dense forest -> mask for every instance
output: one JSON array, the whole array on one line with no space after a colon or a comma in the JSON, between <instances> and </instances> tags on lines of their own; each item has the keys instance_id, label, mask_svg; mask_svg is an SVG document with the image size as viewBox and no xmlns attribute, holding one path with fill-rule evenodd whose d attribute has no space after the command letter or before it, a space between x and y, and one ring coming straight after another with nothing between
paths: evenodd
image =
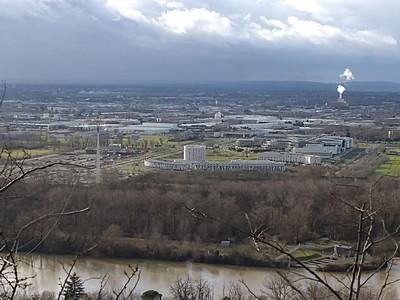
<instances>
[{"instance_id":1,"label":"dense forest","mask_svg":"<svg viewBox=\"0 0 400 300\"><path fill-rule=\"evenodd\" d=\"M13 236L23 226L37 217L67 209L79 209L90 206L90 211L84 214L62 217L54 223L54 219L29 227L21 236L20 250L32 249L55 253L65 253L77 251L90 244L98 243L97 254L112 256L148 256L151 249L162 249L156 256L177 242L216 243L228 239L238 244L247 243L248 222L246 213L255 225L267 228L269 235L292 244L322 237L338 240L354 241L356 237L354 209L350 206L370 196L378 213L377 222L384 220L389 231L400 223L399 180L391 178L371 178L367 180L350 181L331 177L324 168L299 168L295 171L282 174L227 173L152 173L122 182L113 179L112 173L107 175L102 185L89 187L73 183L61 185L52 184L42 175L19 183L9 190L0 203L1 230L7 236ZM146 243L142 253L133 251L121 241L129 241L139 247L140 243ZM191 207L203 213L207 218L199 218L190 211ZM186 258L195 256L189 249ZM172 255L163 252L168 259Z\"/></svg>"}]
</instances>

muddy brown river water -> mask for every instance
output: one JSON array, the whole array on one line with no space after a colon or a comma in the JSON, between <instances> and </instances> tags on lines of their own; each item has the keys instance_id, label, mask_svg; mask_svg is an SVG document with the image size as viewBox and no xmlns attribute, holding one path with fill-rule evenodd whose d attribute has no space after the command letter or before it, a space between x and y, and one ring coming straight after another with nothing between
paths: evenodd
<instances>
[{"instance_id":1,"label":"muddy brown river water","mask_svg":"<svg viewBox=\"0 0 400 300\"><path fill-rule=\"evenodd\" d=\"M121 286L125 279L124 272L129 264L138 265L141 270L141 278L137 288L138 293L151 289L155 289L165 295L169 295L169 289L172 283L179 277L184 278L188 277L196 279L202 278L206 280L212 285L215 295L220 295L222 290L232 283L236 283L242 278L252 290L259 291L265 281L277 276L275 269L234 266L201 264L189 262L173 262L149 260L98 259L85 257L79 259L74 270L85 282L85 287L87 292L99 290L100 282L99 278L109 273L110 277L109 285L115 288ZM25 256L21 255L20 269L22 274L35 276L31 281L32 285L29 289L29 293L47 291L58 292L59 288L59 282L65 278L65 272L63 269L63 265L67 266L73 260L73 256L63 256L34 254ZM377 286L384 280L384 273L375 275L371 281L370 285ZM400 278L400 264L396 264L393 269L392 274L392 279ZM332 281L334 277L328 273L322 274ZM400 293L400 282L394 287ZM337 274L333 275L343 278L344 274Z\"/></svg>"}]
</instances>

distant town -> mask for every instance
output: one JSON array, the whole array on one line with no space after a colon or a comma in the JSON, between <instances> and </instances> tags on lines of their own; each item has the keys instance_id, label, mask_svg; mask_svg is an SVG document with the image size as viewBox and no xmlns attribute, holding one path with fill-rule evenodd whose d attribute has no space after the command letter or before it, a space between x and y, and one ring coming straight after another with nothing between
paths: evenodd
<instances>
[{"instance_id":1,"label":"distant town","mask_svg":"<svg viewBox=\"0 0 400 300\"><path fill-rule=\"evenodd\" d=\"M334 92L316 90L305 93L274 91L266 95L257 84L250 92L244 92L235 86L230 93L229 87L213 87L200 91L201 86L163 86L160 91L146 87L87 87L27 86L11 85L2 110L0 128L1 139L15 151L25 148L26 165L35 165L45 162L68 161L85 165L89 168L80 174L83 181L90 182L95 178L96 160L100 160L100 169L114 173L123 178L131 177L158 169L176 171L227 171L240 170L269 172L284 171L289 168L307 165L331 165L348 158L358 159L370 153L386 150L369 141L379 140L387 142L396 141L400 136L398 127L400 123L399 106L392 92L392 100L387 100L387 94L362 92L349 93L347 103L342 95L337 96ZM372 105L359 102L359 96L370 94L362 99L374 98L377 102ZM397 153L389 144L387 150ZM101 157L96 157L97 149Z\"/></svg>"}]
</instances>

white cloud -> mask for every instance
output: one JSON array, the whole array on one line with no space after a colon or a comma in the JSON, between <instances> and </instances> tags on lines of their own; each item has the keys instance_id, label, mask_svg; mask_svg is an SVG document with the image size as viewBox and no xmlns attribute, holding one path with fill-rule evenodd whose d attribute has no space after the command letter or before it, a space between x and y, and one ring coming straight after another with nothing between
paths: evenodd
<instances>
[{"instance_id":1,"label":"white cloud","mask_svg":"<svg viewBox=\"0 0 400 300\"><path fill-rule=\"evenodd\" d=\"M317 0L282 0L281 2L283 5L291 7L299 11L305 12L318 16L325 15L326 11L323 5L323 0L315 1Z\"/></svg>"},{"instance_id":2,"label":"white cloud","mask_svg":"<svg viewBox=\"0 0 400 300\"><path fill-rule=\"evenodd\" d=\"M346 16L354 13L354 5L358 4L361 10L368 6L371 11L375 5L369 0L259 0L250 4L243 0L227 0L222 3L209 0L85 0L85 2L64 0L0 0L0 15L41 17L41 15L50 17L53 10L61 15L61 10L71 7L86 7L85 13L94 20L98 20L97 14L103 11L110 11L115 20L124 19L134 21L140 25L145 25L145 32L170 33L179 34L182 38L194 36L198 38L203 34L220 37L214 41L221 43L234 40L238 43L246 43L253 44L261 41L266 47L270 43L288 45L302 45L306 42L321 46L330 45L339 42L345 42L347 47L353 45L369 48L383 48L397 45L399 34L395 35L381 22L375 23L356 21ZM384 0L394 7L397 0ZM210 39L198 39L202 43L208 43ZM132 27L132 32L139 27Z\"/></svg>"},{"instance_id":3,"label":"white cloud","mask_svg":"<svg viewBox=\"0 0 400 300\"><path fill-rule=\"evenodd\" d=\"M56 75L63 69L74 75L77 68L95 77L101 72L93 72L102 64L108 65L105 74L112 71L122 76L140 76L147 72L148 79L156 74L152 70L158 66L158 72L165 72L165 77L169 78L177 66L186 72L188 62L206 75L213 75L217 64L221 64L220 77L226 76L228 70L244 74L265 74L265 62L273 69L287 72L285 68L292 68L289 77L299 68L299 74L311 64L329 64L335 68L343 62L359 69L391 67L397 79L400 62L400 53L398 43L400 36L399 0L345 0L155 0L0 0L0 37L2 41L0 62L2 74L24 74L26 70L48 70L44 73ZM24 67L33 64L29 69Z\"/></svg>"},{"instance_id":4,"label":"white cloud","mask_svg":"<svg viewBox=\"0 0 400 300\"><path fill-rule=\"evenodd\" d=\"M232 23L230 19L221 15L217 12L208 10L204 8L194 8L196 9L169 10L162 14L156 21L159 25L168 30L178 34L186 34L192 32L199 32L214 35L219 35L226 36L232 34Z\"/></svg>"},{"instance_id":5,"label":"white cloud","mask_svg":"<svg viewBox=\"0 0 400 300\"><path fill-rule=\"evenodd\" d=\"M168 0L158 0L159 5L168 9L182 9L184 8L184 4L181 2L174 1Z\"/></svg>"},{"instance_id":6,"label":"white cloud","mask_svg":"<svg viewBox=\"0 0 400 300\"><path fill-rule=\"evenodd\" d=\"M393 36L376 29L363 26L357 27L337 21L337 15L343 14L343 19L347 12L353 10L342 0L278 0L268 1L260 0L257 5L271 7L271 14L275 13L279 6L281 10L288 7L293 8L292 14L277 18L270 18L267 14L261 15L254 21L253 17L257 18L257 12L246 10L245 2L227 0L228 6L234 4L235 8L242 7L242 10L229 15L223 13L224 6L218 5L219 10L213 10L211 2L205 0L201 1L149 0L106 0L107 7L117 12L123 17L154 27L154 30L158 30L170 32L184 36L203 34L220 36L220 42L230 41L234 38L237 42L248 42L265 41L277 43L281 42L300 45L306 42L322 46L340 42L374 48L397 45L397 39ZM310 17L303 16L301 13L308 13ZM301 12L296 16L296 11ZM203 3L203 7L198 6Z\"/></svg>"},{"instance_id":7,"label":"white cloud","mask_svg":"<svg viewBox=\"0 0 400 300\"><path fill-rule=\"evenodd\" d=\"M143 15L143 14L140 10L140 1L130 0L106 0L105 5L112 10L113 10L118 13L122 16L129 19L139 22L148 22L148 21L147 17Z\"/></svg>"},{"instance_id":8,"label":"white cloud","mask_svg":"<svg viewBox=\"0 0 400 300\"><path fill-rule=\"evenodd\" d=\"M303 20L293 16L287 18L287 22L283 22L279 20L271 20L264 17L260 18L264 26L254 22L250 24L249 31L256 36L267 41L276 42L287 41L296 42L306 41L316 45L322 45L333 44L339 41L344 42L373 47L388 46L392 46L397 45L397 41L394 37L370 30L357 30L343 29L333 26L319 23L315 21Z\"/></svg>"}]
</instances>

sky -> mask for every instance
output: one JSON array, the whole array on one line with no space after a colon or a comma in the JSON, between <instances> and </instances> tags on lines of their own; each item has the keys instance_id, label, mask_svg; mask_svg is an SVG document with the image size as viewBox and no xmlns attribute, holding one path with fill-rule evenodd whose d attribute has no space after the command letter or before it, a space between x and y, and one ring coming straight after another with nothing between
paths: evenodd
<instances>
[{"instance_id":1,"label":"sky","mask_svg":"<svg viewBox=\"0 0 400 300\"><path fill-rule=\"evenodd\" d=\"M400 81L400 0L394 0L62 0L0 0L0 80L31 83L96 83L125 84L141 82L268 80L303 80L333 82L339 80L339 74L346 68L352 68L356 80Z\"/></svg>"}]
</instances>

